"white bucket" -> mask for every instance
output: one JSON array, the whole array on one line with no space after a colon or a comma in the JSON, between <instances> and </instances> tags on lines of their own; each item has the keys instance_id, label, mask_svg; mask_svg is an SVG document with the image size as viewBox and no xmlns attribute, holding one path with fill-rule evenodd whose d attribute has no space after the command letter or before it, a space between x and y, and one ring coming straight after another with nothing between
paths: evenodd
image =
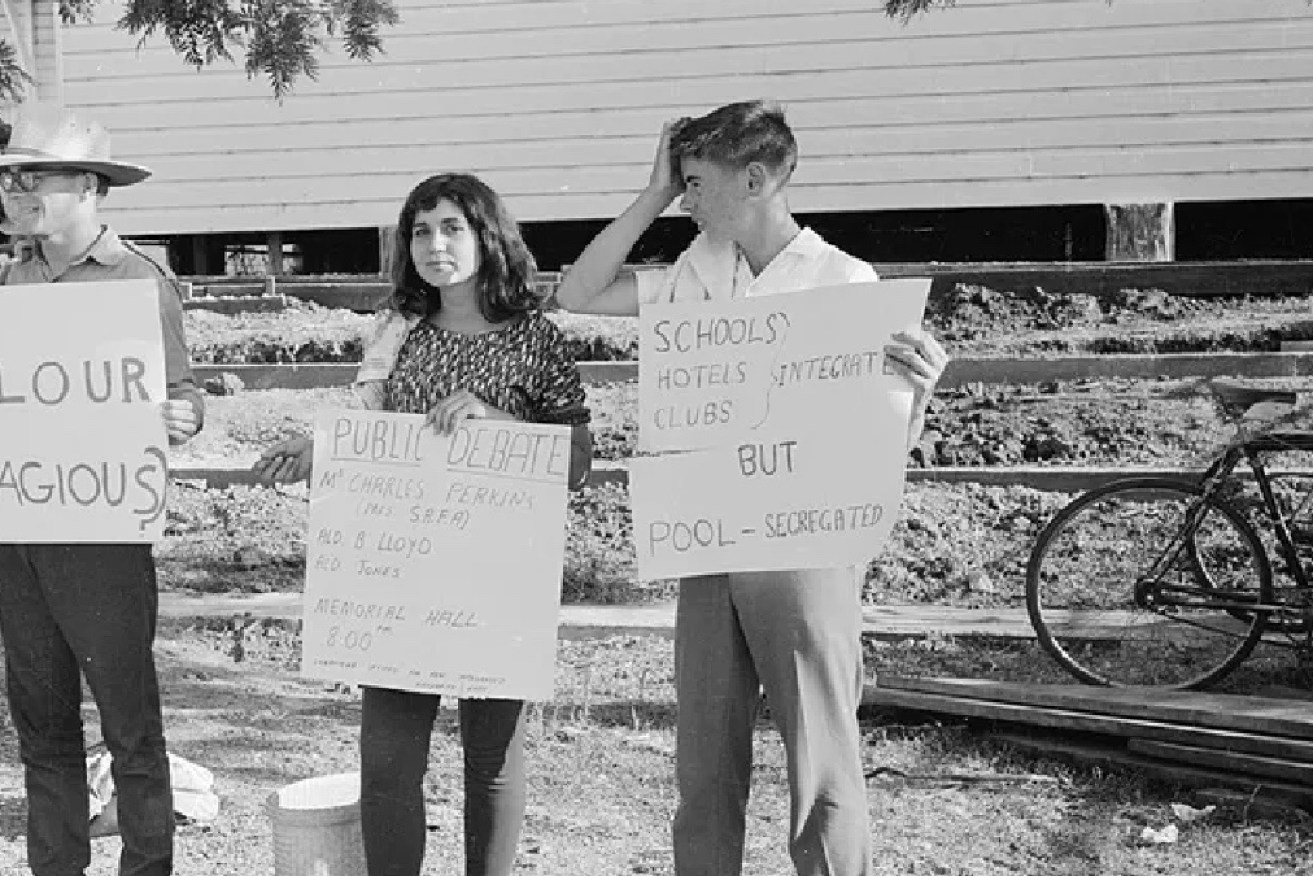
<instances>
[{"instance_id":1,"label":"white bucket","mask_svg":"<svg viewBox=\"0 0 1313 876\"><path fill-rule=\"evenodd\" d=\"M356 772L305 779L287 786L273 793L267 802L273 830L274 876L365 876L366 870L360 819L360 774Z\"/></svg>"}]
</instances>

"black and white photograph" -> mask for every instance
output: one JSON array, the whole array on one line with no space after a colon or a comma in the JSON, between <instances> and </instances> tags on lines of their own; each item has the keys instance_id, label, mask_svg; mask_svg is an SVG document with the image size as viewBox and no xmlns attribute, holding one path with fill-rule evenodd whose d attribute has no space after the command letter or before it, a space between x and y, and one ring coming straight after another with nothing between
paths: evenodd
<instances>
[{"instance_id":1,"label":"black and white photograph","mask_svg":"<svg viewBox=\"0 0 1313 876\"><path fill-rule=\"evenodd\" d=\"M1313 876L1313 0L0 0L0 875L24 876Z\"/></svg>"}]
</instances>

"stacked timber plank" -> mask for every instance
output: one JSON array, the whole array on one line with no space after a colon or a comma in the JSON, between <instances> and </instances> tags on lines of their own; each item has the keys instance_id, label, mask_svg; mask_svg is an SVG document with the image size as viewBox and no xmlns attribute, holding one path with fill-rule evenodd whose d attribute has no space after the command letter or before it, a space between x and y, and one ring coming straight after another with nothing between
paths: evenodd
<instances>
[{"instance_id":1,"label":"stacked timber plank","mask_svg":"<svg viewBox=\"0 0 1313 876\"><path fill-rule=\"evenodd\" d=\"M1272 810L1293 807L1313 811L1313 701L1141 688L1110 688L1079 685L1037 685L965 679L881 678L878 685L867 686L863 704L991 720L990 735L1029 751L1087 763L1120 765L1199 792L1202 800Z\"/></svg>"}]
</instances>

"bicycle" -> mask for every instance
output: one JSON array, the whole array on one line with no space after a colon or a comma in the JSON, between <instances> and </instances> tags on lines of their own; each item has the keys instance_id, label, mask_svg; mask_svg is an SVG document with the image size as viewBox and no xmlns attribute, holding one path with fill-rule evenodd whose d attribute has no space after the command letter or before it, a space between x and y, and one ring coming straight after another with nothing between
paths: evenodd
<instances>
[{"instance_id":1,"label":"bicycle","mask_svg":"<svg viewBox=\"0 0 1313 876\"><path fill-rule=\"evenodd\" d=\"M1276 453L1313 452L1313 432L1278 430L1296 412L1297 393L1212 380L1205 382L1222 412L1236 423L1235 434L1198 477L1130 477L1116 480L1084 493L1062 508L1040 533L1029 558L1026 580L1027 610L1041 646L1080 682L1101 685L1152 685L1178 689L1200 689L1219 681L1244 661L1261 641L1313 651L1313 472L1269 471L1264 459ZM1278 414L1259 427L1249 425L1259 405ZM1244 461L1258 492L1257 503L1239 468ZM1281 562L1282 584L1274 583L1273 555Z\"/></svg>"}]
</instances>

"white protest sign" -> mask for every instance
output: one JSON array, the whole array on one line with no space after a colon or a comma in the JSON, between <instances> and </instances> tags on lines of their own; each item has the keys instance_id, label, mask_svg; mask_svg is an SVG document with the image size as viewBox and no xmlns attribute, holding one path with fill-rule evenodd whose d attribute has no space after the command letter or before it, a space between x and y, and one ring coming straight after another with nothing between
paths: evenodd
<instances>
[{"instance_id":1,"label":"white protest sign","mask_svg":"<svg viewBox=\"0 0 1313 876\"><path fill-rule=\"evenodd\" d=\"M159 406L167 397L158 285L152 280L0 286L0 483L0 541L23 543L54 542L154 542L163 537L168 478L167 437Z\"/></svg>"},{"instance_id":2,"label":"white protest sign","mask_svg":"<svg viewBox=\"0 0 1313 876\"><path fill-rule=\"evenodd\" d=\"M461 697L548 699L553 693L571 431L566 427L488 420L466 420L448 437L424 426L424 416L353 410L322 413L316 420L307 548L302 671L308 677Z\"/></svg>"},{"instance_id":3,"label":"white protest sign","mask_svg":"<svg viewBox=\"0 0 1313 876\"><path fill-rule=\"evenodd\" d=\"M644 304L639 314L639 447L644 452L696 449L752 440L773 423L798 422L831 404L842 404L894 386L883 373L883 346L892 332L920 323L931 282L920 278L834 286L713 303Z\"/></svg>"},{"instance_id":4,"label":"white protest sign","mask_svg":"<svg viewBox=\"0 0 1313 876\"><path fill-rule=\"evenodd\" d=\"M635 537L640 576L647 579L727 572L830 567L864 563L878 553L895 521L902 496L911 393L905 379L885 372L883 348L893 332L920 324L930 281L910 280L832 287L717 304L659 305L641 316L640 357L647 355L643 335L664 332L672 341L653 369L659 403L648 411L673 411L679 429L665 429L653 418L640 423L640 443L645 430L657 433L648 445L702 447L694 451L635 458L630 465ZM716 371L743 376L732 383L678 386L682 379L661 377L691 371L706 374ZM774 339L751 342L753 324L760 326L771 316L781 329ZM705 411L712 395L715 408L726 416L679 419L678 411ZM691 324L703 340L675 343L676 332ZM719 335L715 326L749 326Z\"/></svg>"}]
</instances>

